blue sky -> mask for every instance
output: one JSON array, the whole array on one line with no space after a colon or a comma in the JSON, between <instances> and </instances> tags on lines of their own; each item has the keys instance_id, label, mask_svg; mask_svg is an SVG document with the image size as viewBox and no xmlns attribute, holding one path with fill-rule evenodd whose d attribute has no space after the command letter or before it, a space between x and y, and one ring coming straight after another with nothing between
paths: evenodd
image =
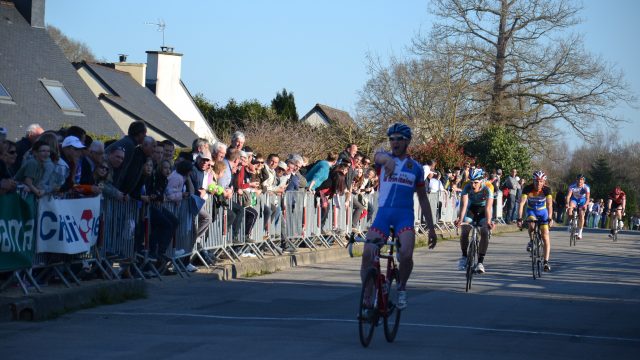
<instances>
[{"instance_id":1,"label":"blue sky","mask_svg":"<svg viewBox=\"0 0 640 360\"><path fill-rule=\"evenodd\" d=\"M428 0L385 1L381 0L323 1L288 0L258 1L134 0L84 1L48 0L46 10L46 22L58 27L70 37L87 43L98 58L116 62L118 53L127 53L131 62L146 62L145 50L159 50L163 35L144 22L157 22L160 18L166 23L165 42L183 55L182 78L192 93L202 93L209 99L223 105L231 98L238 100L256 99L267 105L282 87L294 93L298 112L301 117L317 102L355 113L358 93L368 79L366 54L371 53L385 59L392 55L401 56L417 32L430 30L433 19L428 12ZM586 48L622 69L636 94L640 94L639 46L640 26L637 16L640 11L640 0L585 0L582 15L584 22L574 30L584 34ZM616 112L632 122L622 125L620 133L623 140L638 140L640 136L640 110L621 106ZM569 134L568 140L573 148L581 142Z\"/></svg>"}]
</instances>

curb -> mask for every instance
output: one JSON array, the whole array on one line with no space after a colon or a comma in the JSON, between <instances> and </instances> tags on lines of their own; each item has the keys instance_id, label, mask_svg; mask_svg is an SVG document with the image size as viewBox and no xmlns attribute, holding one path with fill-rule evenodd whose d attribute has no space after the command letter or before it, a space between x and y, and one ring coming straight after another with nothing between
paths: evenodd
<instances>
[{"instance_id":1,"label":"curb","mask_svg":"<svg viewBox=\"0 0 640 360\"><path fill-rule=\"evenodd\" d=\"M321 249L313 251L308 249L300 249L295 253L274 257L269 256L264 259L244 259L240 262L233 264L227 264L219 265L215 268L203 271L207 275L212 274L218 281L226 281L237 279L250 278L300 266L310 265L348 258L347 250L343 247L335 247L327 249ZM519 228L515 225L500 225L493 230L494 235L519 231ZM440 235L439 241L451 241L459 239L459 236L454 233L450 235L446 232Z\"/></svg>"},{"instance_id":2,"label":"curb","mask_svg":"<svg viewBox=\"0 0 640 360\"><path fill-rule=\"evenodd\" d=\"M68 312L100 305L119 303L131 299L145 297L147 284L142 280L101 281L97 280L93 282L83 282L82 286L75 286L71 288L67 288L61 285L46 287L43 294L36 293L25 296L13 297L5 296L0 298L0 323L11 321L41 321L51 319Z\"/></svg>"}]
</instances>

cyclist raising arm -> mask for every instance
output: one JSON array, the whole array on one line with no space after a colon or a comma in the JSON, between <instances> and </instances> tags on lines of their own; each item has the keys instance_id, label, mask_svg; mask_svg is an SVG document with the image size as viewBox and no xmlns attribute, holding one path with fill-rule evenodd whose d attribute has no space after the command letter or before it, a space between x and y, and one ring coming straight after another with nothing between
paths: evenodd
<instances>
[{"instance_id":1,"label":"cyclist raising arm","mask_svg":"<svg viewBox=\"0 0 640 360\"><path fill-rule=\"evenodd\" d=\"M614 232L617 227L617 222L622 219L625 215L626 203L626 196L625 192L621 190L620 186L616 186L614 190L609 193L609 197L607 201L607 215L611 214L611 219L610 223L611 227L609 237L613 237Z\"/></svg>"},{"instance_id":2,"label":"cyclist raising arm","mask_svg":"<svg viewBox=\"0 0 640 360\"><path fill-rule=\"evenodd\" d=\"M582 232L584 224L584 218L586 206L589 202L590 196L590 187L586 183L585 177L580 173L576 178L576 182L570 185L568 191L566 198L569 218L572 218L574 208L578 208L579 212L579 222L578 227L579 229L577 237L578 239L582 239Z\"/></svg>"},{"instance_id":3,"label":"cyclist raising arm","mask_svg":"<svg viewBox=\"0 0 640 360\"><path fill-rule=\"evenodd\" d=\"M479 249L478 263L475 270L479 273L484 273L485 269L483 263L488 247L488 235L489 229L493 229L492 217L493 197L493 190L484 180L484 171L480 168L476 168L470 175L470 181L464 185L461 195L460 217L454 223L458 227L465 223L469 223L474 220L478 221L481 226L481 237ZM460 238L460 244L463 256L459 259L458 270L465 270L467 259L467 250L469 243L469 234L472 226L463 226Z\"/></svg>"},{"instance_id":4,"label":"cyclist raising arm","mask_svg":"<svg viewBox=\"0 0 640 360\"><path fill-rule=\"evenodd\" d=\"M522 227L523 219L523 210L526 203L527 209L526 218L533 221L538 220L544 245L545 252L544 257L544 271L547 272L551 270L549 263L550 251L550 241L549 226L554 223L552 218L553 210L553 201L551 189L545 185L547 178L546 174L542 171L537 171L533 173L533 184L529 184L525 186L522 192L522 198L520 204L517 223L518 227ZM529 234L534 231L535 226L534 222L529 222ZM531 251L531 241L527 246L527 251Z\"/></svg>"},{"instance_id":5,"label":"cyclist raising arm","mask_svg":"<svg viewBox=\"0 0 640 360\"><path fill-rule=\"evenodd\" d=\"M413 266L412 256L415 243L413 200L414 191L416 193L429 230L429 248L435 247L437 239L434 228L431 210L425 188L423 169L420 164L408 156L407 151L412 135L411 130L407 125L400 123L394 123L387 132L392 153L382 152L375 153L374 161L379 173L379 207L372 225L367 233L361 264L361 277L363 282L367 273L372 266L375 246L381 246L389 236L389 227L393 225L401 245L398 249L399 260L398 299L397 308L403 310L407 305L406 284L410 276Z\"/></svg>"}]
</instances>

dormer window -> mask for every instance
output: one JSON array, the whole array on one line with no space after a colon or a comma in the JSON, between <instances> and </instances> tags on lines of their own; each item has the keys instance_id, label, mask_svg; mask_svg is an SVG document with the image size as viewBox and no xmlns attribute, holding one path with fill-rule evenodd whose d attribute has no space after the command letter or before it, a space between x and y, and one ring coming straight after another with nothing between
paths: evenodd
<instances>
[{"instance_id":1,"label":"dormer window","mask_svg":"<svg viewBox=\"0 0 640 360\"><path fill-rule=\"evenodd\" d=\"M15 104L13 101L13 100L7 89L5 88L1 82L0 83L0 103Z\"/></svg>"},{"instance_id":2,"label":"dormer window","mask_svg":"<svg viewBox=\"0 0 640 360\"><path fill-rule=\"evenodd\" d=\"M58 81L45 79L41 79L40 81L56 103L60 107L62 111L69 115L82 115L82 111L78 105L65 88L63 84Z\"/></svg>"}]
</instances>

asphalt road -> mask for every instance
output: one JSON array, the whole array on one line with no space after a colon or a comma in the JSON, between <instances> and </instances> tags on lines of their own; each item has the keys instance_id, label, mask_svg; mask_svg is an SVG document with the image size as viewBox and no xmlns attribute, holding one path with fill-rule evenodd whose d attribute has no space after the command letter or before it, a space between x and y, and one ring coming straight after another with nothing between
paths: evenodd
<instances>
[{"instance_id":1,"label":"asphalt road","mask_svg":"<svg viewBox=\"0 0 640 360\"><path fill-rule=\"evenodd\" d=\"M464 292L464 273L455 269L460 248L455 241L442 241L435 250L417 249L415 256L415 269L409 284L409 307L404 313L396 343L385 343L382 327L377 328L371 346L365 350L359 343L356 320L359 287L357 258L289 270L244 280L217 282L203 274L187 280L175 278L162 282L152 281L148 299L78 311L51 321L34 323L17 322L0 324L0 359L226 359L388 359L392 358L441 359L637 359L640 348L640 234L623 234L615 244L602 233L589 233L570 249L567 232L553 231L552 273L544 273L542 279L532 280L529 259L525 250L526 236L520 232L493 237L485 263L487 273L476 278L471 293Z\"/></svg>"}]
</instances>

